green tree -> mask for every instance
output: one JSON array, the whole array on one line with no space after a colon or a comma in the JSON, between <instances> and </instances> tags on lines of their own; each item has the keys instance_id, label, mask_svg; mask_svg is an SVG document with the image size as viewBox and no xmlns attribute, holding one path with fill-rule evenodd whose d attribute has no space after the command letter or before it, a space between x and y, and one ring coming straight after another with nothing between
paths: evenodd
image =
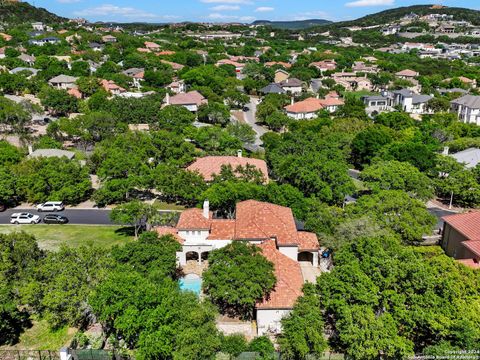
<instances>
[{"instance_id":1,"label":"green tree","mask_svg":"<svg viewBox=\"0 0 480 360\"><path fill-rule=\"evenodd\" d=\"M352 160L355 166L360 169L364 166L370 164L371 160L376 156L382 147L392 142L394 136L392 130L383 126L376 125L368 128L358 133L352 142Z\"/></svg>"},{"instance_id":2,"label":"green tree","mask_svg":"<svg viewBox=\"0 0 480 360\"><path fill-rule=\"evenodd\" d=\"M222 313L239 315L244 318L252 318L255 304L269 294L274 287L276 282L273 266L261 253L261 251L258 247L240 242L233 242L225 247L212 251L209 255L209 267L203 274L203 289L212 302L216 304Z\"/></svg>"},{"instance_id":3,"label":"green tree","mask_svg":"<svg viewBox=\"0 0 480 360\"><path fill-rule=\"evenodd\" d=\"M327 342L324 336L324 325L320 310L320 299L313 285L308 284L303 287L304 294L297 301L291 313L286 317L282 319L282 333L278 340L282 354L287 359L300 359L304 358L308 355L322 356L327 347Z\"/></svg>"},{"instance_id":4,"label":"green tree","mask_svg":"<svg viewBox=\"0 0 480 360\"><path fill-rule=\"evenodd\" d=\"M170 105L162 109L158 114L158 128L164 130L172 131L181 133L186 127L194 122L195 117L192 113L182 106L174 106Z\"/></svg>"},{"instance_id":5,"label":"green tree","mask_svg":"<svg viewBox=\"0 0 480 360\"><path fill-rule=\"evenodd\" d=\"M274 131L279 131L283 129L290 121L290 120L287 115L277 110L265 117L265 123L268 127L270 129Z\"/></svg>"},{"instance_id":6,"label":"green tree","mask_svg":"<svg viewBox=\"0 0 480 360\"><path fill-rule=\"evenodd\" d=\"M247 144L252 144L255 142L256 134L254 130L252 129L250 125L242 123L231 123L227 125L226 130L228 134L240 140L242 143Z\"/></svg>"},{"instance_id":7,"label":"green tree","mask_svg":"<svg viewBox=\"0 0 480 360\"><path fill-rule=\"evenodd\" d=\"M66 90L59 90L46 86L41 91L38 95L41 101L42 105L48 109L52 113L58 116L65 116L78 111L78 101L75 97L68 94Z\"/></svg>"},{"instance_id":8,"label":"green tree","mask_svg":"<svg viewBox=\"0 0 480 360\"><path fill-rule=\"evenodd\" d=\"M99 82L97 78L91 77L79 77L76 82L76 83L78 87L79 91L87 97L89 97L98 91L100 88Z\"/></svg>"},{"instance_id":9,"label":"green tree","mask_svg":"<svg viewBox=\"0 0 480 360\"><path fill-rule=\"evenodd\" d=\"M266 336L261 336L253 339L248 346L248 350L257 353L257 359L266 360L270 360L274 358L274 354L275 350L274 346L271 340Z\"/></svg>"},{"instance_id":10,"label":"green tree","mask_svg":"<svg viewBox=\"0 0 480 360\"><path fill-rule=\"evenodd\" d=\"M407 113L401 112L385 112L387 113L382 113L378 115L375 119L375 123L397 130L403 130L407 128L411 127L415 125L415 121Z\"/></svg>"},{"instance_id":11,"label":"green tree","mask_svg":"<svg viewBox=\"0 0 480 360\"><path fill-rule=\"evenodd\" d=\"M374 191L387 190L403 190L413 197L422 200L428 200L432 198L434 194L432 181L426 175L422 173L414 166L409 163L394 161L387 161L385 162L377 162L365 168L360 175L362 180Z\"/></svg>"},{"instance_id":12,"label":"green tree","mask_svg":"<svg viewBox=\"0 0 480 360\"><path fill-rule=\"evenodd\" d=\"M220 125L224 126L229 123L230 119L230 113L228 107L222 104L214 102L209 102L208 104L204 104L199 107L197 114L199 120L203 122Z\"/></svg>"},{"instance_id":13,"label":"green tree","mask_svg":"<svg viewBox=\"0 0 480 360\"><path fill-rule=\"evenodd\" d=\"M355 216L363 216L366 214L371 217L384 227L391 230L402 238L407 243L412 243L421 240L423 235L430 235L436 222L435 217L427 212L425 205L421 201L412 198L404 192L400 190L384 190L371 195L362 196L356 203L347 208L347 212Z\"/></svg>"},{"instance_id":14,"label":"green tree","mask_svg":"<svg viewBox=\"0 0 480 360\"><path fill-rule=\"evenodd\" d=\"M149 204L144 203L138 200L134 200L127 203L122 204L116 207L111 211L110 216L111 220L115 223L123 225L131 225L134 229L134 233L136 240L138 237L138 235L141 229L149 224L150 219L155 216L158 211L155 207Z\"/></svg>"},{"instance_id":15,"label":"green tree","mask_svg":"<svg viewBox=\"0 0 480 360\"><path fill-rule=\"evenodd\" d=\"M229 355L231 360L232 359L238 356L243 352L247 350L247 342L244 335L238 334L233 334L231 335L225 335L221 337L221 343L220 350L221 352Z\"/></svg>"}]
</instances>

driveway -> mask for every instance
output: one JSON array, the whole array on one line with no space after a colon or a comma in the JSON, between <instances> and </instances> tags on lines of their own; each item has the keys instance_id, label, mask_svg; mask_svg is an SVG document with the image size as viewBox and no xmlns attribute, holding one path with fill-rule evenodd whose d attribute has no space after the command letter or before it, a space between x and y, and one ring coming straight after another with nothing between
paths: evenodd
<instances>
[{"instance_id":1,"label":"driveway","mask_svg":"<svg viewBox=\"0 0 480 360\"><path fill-rule=\"evenodd\" d=\"M268 130L261 126L257 124L256 123L256 115L257 105L258 99L250 96L250 102L246 105L249 109L249 111L245 112L244 113L244 119L252 128L255 131L256 135L256 139L254 145L259 146L263 144L260 138L263 134L265 134Z\"/></svg>"}]
</instances>

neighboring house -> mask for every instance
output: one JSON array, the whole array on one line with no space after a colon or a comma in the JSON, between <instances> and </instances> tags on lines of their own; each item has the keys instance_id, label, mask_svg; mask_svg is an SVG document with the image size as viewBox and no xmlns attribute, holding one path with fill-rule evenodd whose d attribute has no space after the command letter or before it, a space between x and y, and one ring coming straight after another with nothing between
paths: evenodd
<instances>
[{"instance_id":1,"label":"neighboring house","mask_svg":"<svg viewBox=\"0 0 480 360\"><path fill-rule=\"evenodd\" d=\"M317 69L322 72L327 71L335 71L337 67L337 64L335 60L325 60L317 62L312 62L309 66L315 67Z\"/></svg>"},{"instance_id":2,"label":"neighboring house","mask_svg":"<svg viewBox=\"0 0 480 360\"><path fill-rule=\"evenodd\" d=\"M408 113L415 114L423 114L430 113L430 111L427 107L428 102L434 97L427 95L417 94L410 90L406 89L401 90L395 91L392 92L392 101L391 106L395 107L399 106L404 111Z\"/></svg>"},{"instance_id":3,"label":"neighboring house","mask_svg":"<svg viewBox=\"0 0 480 360\"><path fill-rule=\"evenodd\" d=\"M41 22L35 22L31 24L34 31L44 31L45 29L45 25Z\"/></svg>"},{"instance_id":4,"label":"neighboring house","mask_svg":"<svg viewBox=\"0 0 480 360\"><path fill-rule=\"evenodd\" d=\"M451 112L456 113L458 116L459 120L465 123L472 123L480 126L480 96L469 95L465 95L452 101L451 102Z\"/></svg>"},{"instance_id":5,"label":"neighboring house","mask_svg":"<svg viewBox=\"0 0 480 360\"><path fill-rule=\"evenodd\" d=\"M23 53L22 54L17 57L17 58L31 66L33 66L35 63L36 59L34 55L30 55Z\"/></svg>"},{"instance_id":6,"label":"neighboring house","mask_svg":"<svg viewBox=\"0 0 480 360\"><path fill-rule=\"evenodd\" d=\"M458 163L462 164L467 168L472 169L470 168L475 168L480 162L480 149L476 148L468 148L468 149L449 155L456 159Z\"/></svg>"},{"instance_id":7,"label":"neighboring house","mask_svg":"<svg viewBox=\"0 0 480 360\"><path fill-rule=\"evenodd\" d=\"M459 214L443 217L444 223L441 245L447 255L457 259L460 263L477 270L480 266L480 211L475 211L469 213Z\"/></svg>"},{"instance_id":8,"label":"neighboring house","mask_svg":"<svg viewBox=\"0 0 480 360\"><path fill-rule=\"evenodd\" d=\"M28 78L32 77L30 76L35 76L40 70L38 69L26 67L18 67L8 71L10 72L8 73L15 74L26 71L31 73L31 74Z\"/></svg>"},{"instance_id":9,"label":"neighboring house","mask_svg":"<svg viewBox=\"0 0 480 360\"><path fill-rule=\"evenodd\" d=\"M115 37L111 35L106 35L102 37L102 41L105 43L115 43L117 41L116 37Z\"/></svg>"},{"instance_id":10,"label":"neighboring house","mask_svg":"<svg viewBox=\"0 0 480 360\"><path fill-rule=\"evenodd\" d=\"M167 88L167 89L176 94L185 93L186 91L186 85L184 81L182 80L177 80L179 81L174 81L165 87Z\"/></svg>"},{"instance_id":11,"label":"neighboring house","mask_svg":"<svg viewBox=\"0 0 480 360\"><path fill-rule=\"evenodd\" d=\"M144 42L145 48L146 48L151 51L154 52L160 51L161 48L160 45L157 44L153 42L146 41Z\"/></svg>"},{"instance_id":12,"label":"neighboring house","mask_svg":"<svg viewBox=\"0 0 480 360\"><path fill-rule=\"evenodd\" d=\"M235 71L237 75L237 77L238 79L241 75L244 68L246 64L237 62L230 59L223 59L218 61L217 60L216 66L226 65L230 65L235 67Z\"/></svg>"},{"instance_id":13,"label":"neighboring house","mask_svg":"<svg viewBox=\"0 0 480 360\"><path fill-rule=\"evenodd\" d=\"M336 112L339 108L345 104L344 101L338 98L334 97L328 97L324 99L319 99L319 103L321 104L324 109L331 113Z\"/></svg>"},{"instance_id":14,"label":"neighboring house","mask_svg":"<svg viewBox=\"0 0 480 360\"><path fill-rule=\"evenodd\" d=\"M29 44L33 45L42 46L46 44L58 44L62 41L58 38L54 37L45 37L47 38L37 39L32 39L28 41L29 43Z\"/></svg>"},{"instance_id":15,"label":"neighboring house","mask_svg":"<svg viewBox=\"0 0 480 360\"><path fill-rule=\"evenodd\" d=\"M475 88L477 84L476 81L463 76L458 77L458 79L464 84L469 87L474 88ZM447 78L449 79L445 79L444 82L450 82L454 79L451 78Z\"/></svg>"},{"instance_id":16,"label":"neighboring house","mask_svg":"<svg viewBox=\"0 0 480 360\"><path fill-rule=\"evenodd\" d=\"M67 91L69 95L73 96L78 99L82 99L83 95L78 88L79 87L73 87L67 90Z\"/></svg>"},{"instance_id":17,"label":"neighboring house","mask_svg":"<svg viewBox=\"0 0 480 360\"><path fill-rule=\"evenodd\" d=\"M400 71L396 73L395 72L395 76L401 79L410 80L414 79L419 76L419 73L412 70L407 69L405 70Z\"/></svg>"},{"instance_id":18,"label":"neighboring house","mask_svg":"<svg viewBox=\"0 0 480 360\"><path fill-rule=\"evenodd\" d=\"M76 77L71 76L67 75L59 75L49 80L49 84L54 87L58 89L62 89L67 90L72 88L75 87L75 82L76 82L78 78Z\"/></svg>"},{"instance_id":19,"label":"neighboring house","mask_svg":"<svg viewBox=\"0 0 480 360\"><path fill-rule=\"evenodd\" d=\"M279 84L285 91L290 93L293 94L301 94L303 90L303 85L304 85L303 81L300 80L296 78L288 78L285 80L280 82Z\"/></svg>"},{"instance_id":20,"label":"neighboring house","mask_svg":"<svg viewBox=\"0 0 480 360\"><path fill-rule=\"evenodd\" d=\"M374 73L378 72L378 67L375 65L367 65L362 61L358 61L356 62L355 62L352 68L352 71L356 73L360 72L361 73Z\"/></svg>"},{"instance_id":21,"label":"neighboring house","mask_svg":"<svg viewBox=\"0 0 480 360\"><path fill-rule=\"evenodd\" d=\"M276 65L279 65L287 69L291 68L292 64L286 62L278 61L269 61L271 62L266 62L264 65L267 67L272 67Z\"/></svg>"},{"instance_id":22,"label":"neighboring house","mask_svg":"<svg viewBox=\"0 0 480 360\"><path fill-rule=\"evenodd\" d=\"M0 48L0 59L4 59L6 56L5 52L6 48L7 47L4 47Z\"/></svg>"},{"instance_id":23,"label":"neighboring house","mask_svg":"<svg viewBox=\"0 0 480 360\"><path fill-rule=\"evenodd\" d=\"M98 52L103 51L104 47L104 45L96 42L92 42L88 44L89 48L93 50Z\"/></svg>"},{"instance_id":24,"label":"neighboring house","mask_svg":"<svg viewBox=\"0 0 480 360\"><path fill-rule=\"evenodd\" d=\"M172 105L183 106L188 110L192 112L197 112L199 107L203 104L207 104L208 100L204 98L205 97L195 90L185 93L181 93L174 96L170 97L168 92L164 100L166 105Z\"/></svg>"},{"instance_id":25,"label":"neighboring house","mask_svg":"<svg viewBox=\"0 0 480 360\"><path fill-rule=\"evenodd\" d=\"M0 33L0 37L4 39L3 40L7 41L7 42L13 39L14 38L10 35L5 33Z\"/></svg>"},{"instance_id":26,"label":"neighboring house","mask_svg":"<svg viewBox=\"0 0 480 360\"><path fill-rule=\"evenodd\" d=\"M285 94L286 92L279 84L275 83L272 83L268 85L260 90L260 92L266 95L269 94Z\"/></svg>"},{"instance_id":27,"label":"neighboring house","mask_svg":"<svg viewBox=\"0 0 480 360\"><path fill-rule=\"evenodd\" d=\"M132 85L137 88L140 88L144 77L144 69L142 68L131 68L124 70L122 73L132 79Z\"/></svg>"},{"instance_id":28,"label":"neighboring house","mask_svg":"<svg viewBox=\"0 0 480 360\"><path fill-rule=\"evenodd\" d=\"M389 104L390 99L386 96L380 95L375 95L373 96L364 96L363 95L362 100L366 106L366 110L370 113L374 112L378 112L378 113L391 110L391 108Z\"/></svg>"},{"instance_id":29,"label":"neighboring house","mask_svg":"<svg viewBox=\"0 0 480 360\"><path fill-rule=\"evenodd\" d=\"M281 319L290 313L297 298L301 296L304 280L300 263L310 263L310 266L318 267L320 246L316 234L298 230L291 208L253 200L249 200L237 203L234 219L215 219L209 209L209 204L206 200L202 209L189 209L182 212L176 227L159 227L155 230L161 235L173 235L182 246L182 250L176 253L179 265L184 266L191 260L201 265L207 261L210 252L223 247L234 241L242 241L257 245L262 249L262 254L273 263L277 282L275 288L266 299L257 303L256 308L256 313L258 336L281 332Z\"/></svg>"},{"instance_id":30,"label":"neighboring house","mask_svg":"<svg viewBox=\"0 0 480 360\"><path fill-rule=\"evenodd\" d=\"M119 95L127 91L123 88L118 85L112 80L106 80L104 79L100 81L101 85L105 91L113 95Z\"/></svg>"},{"instance_id":31,"label":"neighboring house","mask_svg":"<svg viewBox=\"0 0 480 360\"><path fill-rule=\"evenodd\" d=\"M366 77L357 77L356 73L348 72L343 72L339 73L333 73L332 77L336 84L341 85L348 91L360 91L364 90L368 91L372 91L373 86L370 80Z\"/></svg>"},{"instance_id":32,"label":"neighboring house","mask_svg":"<svg viewBox=\"0 0 480 360\"><path fill-rule=\"evenodd\" d=\"M288 79L290 75L288 72L282 69L277 69L275 72L274 79L275 83L280 83Z\"/></svg>"},{"instance_id":33,"label":"neighboring house","mask_svg":"<svg viewBox=\"0 0 480 360\"><path fill-rule=\"evenodd\" d=\"M60 158L65 157L71 160L75 157L75 153L74 152L58 149L38 149L34 151L31 151L28 156L28 157L33 158L38 158L43 157L47 158L52 157L56 157Z\"/></svg>"},{"instance_id":34,"label":"neighboring house","mask_svg":"<svg viewBox=\"0 0 480 360\"><path fill-rule=\"evenodd\" d=\"M159 60L163 63L169 65L174 69L172 70L178 71L182 70L185 66L184 65L169 61L165 60L161 59L163 60Z\"/></svg>"},{"instance_id":35,"label":"neighboring house","mask_svg":"<svg viewBox=\"0 0 480 360\"><path fill-rule=\"evenodd\" d=\"M230 166L234 171L239 167L246 168L247 165L255 168L261 172L266 183L268 183L269 179L266 162L260 159L248 158L242 157L242 153L240 149L237 157L233 156L209 156L196 159L192 164L187 167L187 170L193 172L197 172L208 182L212 181L215 175L219 175L223 166Z\"/></svg>"},{"instance_id":36,"label":"neighboring house","mask_svg":"<svg viewBox=\"0 0 480 360\"><path fill-rule=\"evenodd\" d=\"M296 120L311 119L316 117L318 111L324 108L320 99L314 98L309 98L292 104L285 107L285 110L288 116Z\"/></svg>"}]
</instances>

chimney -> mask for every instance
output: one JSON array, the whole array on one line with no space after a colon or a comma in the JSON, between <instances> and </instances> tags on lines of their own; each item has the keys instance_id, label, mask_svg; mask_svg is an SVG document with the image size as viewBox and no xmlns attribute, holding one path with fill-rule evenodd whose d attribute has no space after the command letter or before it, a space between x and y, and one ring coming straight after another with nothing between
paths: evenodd
<instances>
[{"instance_id":1,"label":"chimney","mask_svg":"<svg viewBox=\"0 0 480 360\"><path fill-rule=\"evenodd\" d=\"M242 155L242 150L240 149L238 150L237 151L237 156L238 158L242 158L243 154Z\"/></svg>"},{"instance_id":2,"label":"chimney","mask_svg":"<svg viewBox=\"0 0 480 360\"><path fill-rule=\"evenodd\" d=\"M167 91L165 99L166 105L170 105L170 96L168 92Z\"/></svg>"},{"instance_id":3,"label":"chimney","mask_svg":"<svg viewBox=\"0 0 480 360\"><path fill-rule=\"evenodd\" d=\"M445 146L443 150L442 155L446 155L445 156L449 154L449 147L447 146Z\"/></svg>"},{"instance_id":4,"label":"chimney","mask_svg":"<svg viewBox=\"0 0 480 360\"><path fill-rule=\"evenodd\" d=\"M203 204L203 216L207 219L209 219L209 201L207 200L205 200Z\"/></svg>"},{"instance_id":5,"label":"chimney","mask_svg":"<svg viewBox=\"0 0 480 360\"><path fill-rule=\"evenodd\" d=\"M30 156L33 152L33 148L32 145L28 145L28 153Z\"/></svg>"},{"instance_id":6,"label":"chimney","mask_svg":"<svg viewBox=\"0 0 480 360\"><path fill-rule=\"evenodd\" d=\"M294 98L292 95L291 100L291 105L295 104L294 103Z\"/></svg>"}]
</instances>

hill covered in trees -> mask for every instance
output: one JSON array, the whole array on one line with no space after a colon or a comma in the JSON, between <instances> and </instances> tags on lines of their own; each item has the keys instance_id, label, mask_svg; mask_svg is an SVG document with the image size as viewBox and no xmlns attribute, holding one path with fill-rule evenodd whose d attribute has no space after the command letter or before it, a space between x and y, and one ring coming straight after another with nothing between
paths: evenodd
<instances>
[{"instance_id":1,"label":"hill covered in trees","mask_svg":"<svg viewBox=\"0 0 480 360\"><path fill-rule=\"evenodd\" d=\"M365 16L355 20L335 23L334 27L357 26L369 26L382 25L396 21L409 14L414 13L420 16L431 14L442 14L453 15L454 20L463 20L468 21L475 25L480 25L480 11L471 9L454 7L443 7L439 8L432 5L416 5L412 6L402 7L387 10Z\"/></svg>"},{"instance_id":2,"label":"hill covered in trees","mask_svg":"<svg viewBox=\"0 0 480 360\"><path fill-rule=\"evenodd\" d=\"M296 30L309 28L319 26L330 24L332 23L331 21L322 19L308 19L310 20L286 21L280 21L258 20L254 21L251 25L259 25L270 26L273 28L293 30Z\"/></svg>"},{"instance_id":3,"label":"hill covered in trees","mask_svg":"<svg viewBox=\"0 0 480 360\"><path fill-rule=\"evenodd\" d=\"M50 12L43 8L37 8L25 2L12 2L0 0L0 23L12 24L16 24L40 21L48 24L61 22L66 20L66 19Z\"/></svg>"}]
</instances>

